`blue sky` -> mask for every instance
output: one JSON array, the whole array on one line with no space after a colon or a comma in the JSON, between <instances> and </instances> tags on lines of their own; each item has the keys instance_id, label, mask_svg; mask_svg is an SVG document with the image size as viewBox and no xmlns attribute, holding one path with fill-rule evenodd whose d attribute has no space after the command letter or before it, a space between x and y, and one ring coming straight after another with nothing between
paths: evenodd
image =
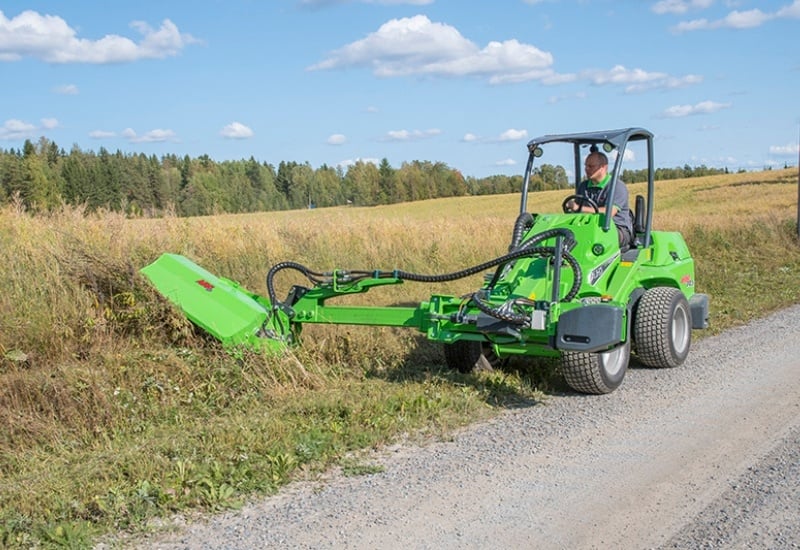
<instances>
[{"instance_id":1,"label":"blue sky","mask_svg":"<svg viewBox=\"0 0 800 550\"><path fill-rule=\"evenodd\" d=\"M751 170L797 164L800 112L800 0L192 0L117 2L7 1L0 3L0 72L3 90L0 105L0 149L10 149L45 136L69 152L74 144L84 150L150 154L207 155L216 160L251 158L277 165L281 160L332 166L385 158L395 167L412 160L442 161L470 176L522 173L526 157L525 143L537 135L641 126L654 132L656 166L702 165Z\"/></svg>"}]
</instances>

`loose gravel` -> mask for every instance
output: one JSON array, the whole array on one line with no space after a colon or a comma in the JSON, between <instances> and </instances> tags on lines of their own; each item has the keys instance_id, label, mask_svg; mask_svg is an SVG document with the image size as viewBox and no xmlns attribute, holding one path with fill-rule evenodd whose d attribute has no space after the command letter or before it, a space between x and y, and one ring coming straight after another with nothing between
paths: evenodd
<instances>
[{"instance_id":1,"label":"loose gravel","mask_svg":"<svg viewBox=\"0 0 800 550\"><path fill-rule=\"evenodd\" d=\"M333 471L323 479L293 484L277 495L248 505L241 510L192 521L176 518L169 531L118 544L130 547L162 549L343 548L465 549L480 548L795 548L800 544L800 320L800 305L694 344L686 363L677 369L651 369L633 364L619 390L605 396L588 396L570 393L548 396L545 402L507 411L493 420L463 429L447 440L420 445L399 444L363 459L383 467L382 473L348 478Z\"/></svg>"}]
</instances>

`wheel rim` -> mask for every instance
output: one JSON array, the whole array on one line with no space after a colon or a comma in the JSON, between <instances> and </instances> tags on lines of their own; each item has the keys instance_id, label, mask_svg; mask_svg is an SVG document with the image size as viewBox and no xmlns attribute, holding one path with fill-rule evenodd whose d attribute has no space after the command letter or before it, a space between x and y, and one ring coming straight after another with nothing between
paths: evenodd
<instances>
[{"instance_id":1,"label":"wheel rim","mask_svg":"<svg viewBox=\"0 0 800 550\"><path fill-rule=\"evenodd\" d=\"M690 324L687 311L683 305L679 305L676 309L672 320L671 335L673 344L675 349L678 353L682 353L686 348L688 344L690 335Z\"/></svg>"},{"instance_id":2,"label":"wheel rim","mask_svg":"<svg viewBox=\"0 0 800 550\"><path fill-rule=\"evenodd\" d=\"M608 352L600 354L599 359L606 374L610 377L615 377L624 367L623 354L626 353L627 345L622 345Z\"/></svg>"}]
</instances>

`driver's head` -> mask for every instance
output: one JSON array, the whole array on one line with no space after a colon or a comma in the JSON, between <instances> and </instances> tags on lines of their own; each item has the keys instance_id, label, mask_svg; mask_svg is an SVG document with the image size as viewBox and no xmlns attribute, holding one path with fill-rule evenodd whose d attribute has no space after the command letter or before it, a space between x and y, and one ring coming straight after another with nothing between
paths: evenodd
<instances>
[{"instance_id":1,"label":"driver's head","mask_svg":"<svg viewBox=\"0 0 800 550\"><path fill-rule=\"evenodd\" d=\"M603 152L592 152L586 157L584 165L587 178L595 182L599 182L606 176L608 168L608 158Z\"/></svg>"}]
</instances>

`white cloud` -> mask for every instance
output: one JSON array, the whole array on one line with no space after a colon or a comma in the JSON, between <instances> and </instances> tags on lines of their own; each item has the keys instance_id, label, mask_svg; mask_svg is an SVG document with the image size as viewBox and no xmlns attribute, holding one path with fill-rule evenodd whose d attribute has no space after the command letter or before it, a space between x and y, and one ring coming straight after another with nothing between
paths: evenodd
<instances>
[{"instance_id":1,"label":"white cloud","mask_svg":"<svg viewBox=\"0 0 800 550\"><path fill-rule=\"evenodd\" d=\"M671 14L682 14L693 9L705 9L711 6L714 2L714 0L660 0L653 5L651 9L655 13L660 15L668 13Z\"/></svg>"},{"instance_id":2,"label":"white cloud","mask_svg":"<svg viewBox=\"0 0 800 550\"><path fill-rule=\"evenodd\" d=\"M36 126L30 123L16 119L8 119L0 128L0 140L16 140L29 139L35 136L37 130Z\"/></svg>"},{"instance_id":3,"label":"white cloud","mask_svg":"<svg viewBox=\"0 0 800 550\"><path fill-rule=\"evenodd\" d=\"M346 136L342 134L333 134L327 138L327 143L330 145L334 145L336 146L344 144L347 140Z\"/></svg>"},{"instance_id":4,"label":"white cloud","mask_svg":"<svg viewBox=\"0 0 800 550\"><path fill-rule=\"evenodd\" d=\"M637 93L644 92L656 89L665 90L683 88L688 86L702 83L704 79L701 75L687 75L680 77L666 76L660 79L656 79L649 82L635 83L630 85L625 88L625 93Z\"/></svg>"},{"instance_id":5,"label":"white cloud","mask_svg":"<svg viewBox=\"0 0 800 550\"><path fill-rule=\"evenodd\" d=\"M652 72L648 72L641 69L628 69L621 65L617 65L608 71L594 70L584 71L583 75L593 83L598 85L613 84L625 84L650 82L663 79L667 77L666 73Z\"/></svg>"},{"instance_id":6,"label":"white cloud","mask_svg":"<svg viewBox=\"0 0 800 550\"><path fill-rule=\"evenodd\" d=\"M635 152L631 149L626 149L623 158L624 162L636 162L636 156ZM615 162L618 157L618 151L613 149L608 155L610 160Z\"/></svg>"},{"instance_id":7,"label":"white cloud","mask_svg":"<svg viewBox=\"0 0 800 550\"><path fill-rule=\"evenodd\" d=\"M659 89L675 89L703 82L703 77L698 75L688 75L677 77L661 72L649 72L639 68L629 69L622 65L617 65L608 70L593 69L584 71L579 75L598 86L607 85L620 85L625 86L625 93L635 93Z\"/></svg>"},{"instance_id":8,"label":"white cloud","mask_svg":"<svg viewBox=\"0 0 800 550\"><path fill-rule=\"evenodd\" d=\"M369 67L377 77L393 77L423 75L446 77L469 76L485 78L492 83L517 82L538 79L552 78L554 74L550 67L553 62L552 54L513 39L501 42L492 41L482 48L462 36L456 28L446 24L433 22L424 15L418 15L413 17L390 20L365 38L346 45L334 51L324 60L307 68L310 70L326 70L353 67Z\"/></svg>"},{"instance_id":9,"label":"white cloud","mask_svg":"<svg viewBox=\"0 0 800 550\"><path fill-rule=\"evenodd\" d=\"M168 141L173 142L178 142L174 131L167 129L154 129L142 135L138 135L132 128L127 128L120 134L126 139L132 143L143 143L164 142Z\"/></svg>"},{"instance_id":10,"label":"white cloud","mask_svg":"<svg viewBox=\"0 0 800 550\"><path fill-rule=\"evenodd\" d=\"M90 132L89 133L89 137L93 139L105 139L109 138L116 137L116 133L112 131L95 130Z\"/></svg>"},{"instance_id":11,"label":"white cloud","mask_svg":"<svg viewBox=\"0 0 800 550\"><path fill-rule=\"evenodd\" d=\"M499 136L498 141L516 141L521 140L527 138L528 134L527 130L508 129Z\"/></svg>"},{"instance_id":12,"label":"white cloud","mask_svg":"<svg viewBox=\"0 0 800 550\"><path fill-rule=\"evenodd\" d=\"M800 18L800 0L794 0L792 4L782 8L776 12L776 16L780 18Z\"/></svg>"},{"instance_id":13,"label":"white cloud","mask_svg":"<svg viewBox=\"0 0 800 550\"><path fill-rule=\"evenodd\" d=\"M254 136L253 130L247 126L239 122L234 121L221 129L220 135L229 139L246 139Z\"/></svg>"},{"instance_id":14,"label":"white cloud","mask_svg":"<svg viewBox=\"0 0 800 550\"><path fill-rule=\"evenodd\" d=\"M72 84L65 85L61 85L54 88L53 91L54 93L62 95L78 95L79 91L77 86Z\"/></svg>"},{"instance_id":15,"label":"white cloud","mask_svg":"<svg viewBox=\"0 0 800 550\"><path fill-rule=\"evenodd\" d=\"M474 142L478 140L479 139L477 135L471 133L467 133L462 137L462 141L467 142Z\"/></svg>"},{"instance_id":16,"label":"white cloud","mask_svg":"<svg viewBox=\"0 0 800 550\"><path fill-rule=\"evenodd\" d=\"M28 122L17 119L7 119L0 128L0 140L16 140L35 139L38 135L47 130L51 130L59 127L59 121L54 118L42 118L38 126Z\"/></svg>"},{"instance_id":17,"label":"white cloud","mask_svg":"<svg viewBox=\"0 0 800 550\"><path fill-rule=\"evenodd\" d=\"M375 158L358 158L356 159L349 159L340 161L337 166L344 168L354 165L360 162L363 163L370 163L376 166L379 166L381 161Z\"/></svg>"},{"instance_id":18,"label":"white cloud","mask_svg":"<svg viewBox=\"0 0 800 550\"><path fill-rule=\"evenodd\" d=\"M800 152L800 146L796 143L789 143L785 145L779 146L774 145L769 147L770 154L785 156L791 155L796 157Z\"/></svg>"},{"instance_id":19,"label":"white cloud","mask_svg":"<svg viewBox=\"0 0 800 550\"><path fill-rule=\"evenodd\" d=\"M411 131L407 130L397 130L389 131L384 138L384 141L413 141L433 137L441 134L441 130L437 129L429 129L424 131L416 130Z\"/></svg>"},{"instance_id":20,"label":"white cloud","mask_svg":"<svg viewBox=\"0 0 800 550\"><path fill-rule=\"evenodd\" d=\"M712 101L704 101L693 105L677 105L669 107L661 113L661 118L678 118L695 115L705 114L709 114L731 107L732 103L720 103Z\"/></svg>"},{"instance_id":21,"label":"white cloud","mask_svg":"<svg viewBox=\"0 0 800 550\"><path fill-rule=\"evenodd\" d=\"M517 163L518 162L513 159L509 158L506 159L497 161L495 164L497 166L513 166L517 164Z\"/></svg>"},{"instance_id":22,"label":"white cloud","mask_svg":"<svg viewBox=\"0 0 800 550\"><path fill-rule=\"evenodd\" d=\"M723 28L740 29L746 29L758 27L773 19L790 18L796 19L800 17L800 0L794 0L791 4L783 7L773 13L764 12L757 8L744 11L734 10L719 20L698 19L682 22L672 28L673 32L687 32L701 30L711 30Z\"/></svg>"},{"instance_id":23,"label":"white cloud","mask_svg":"<svg viewBox=\"0 0 800 550\"><path fill-rule=\"evenodd\" d=\"M32 10L27 10L8 20L0 10L0 61L15 61L26 57L35 58L50 63L90 63L97 64L130 62L142 59L159 59L177 55L186 45L197 42L191 35L182 33L169 19L165 19L157 30L143 22L135 20L130 26L143 36L138 43L120 35L108 34L97 40L78 37L76 31L61 17L41 14Z\"/></svg>"}]
</instances>

